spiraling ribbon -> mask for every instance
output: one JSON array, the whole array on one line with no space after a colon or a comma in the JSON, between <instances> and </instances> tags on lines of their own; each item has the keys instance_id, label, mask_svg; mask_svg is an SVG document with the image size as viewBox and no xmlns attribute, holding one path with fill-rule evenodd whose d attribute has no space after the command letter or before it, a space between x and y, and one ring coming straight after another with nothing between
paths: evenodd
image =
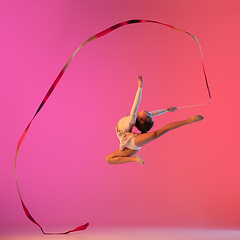
<instances>
[{"instance_id":1,"label":"spiraling ribbon","mask_svg":"<svg viewBox=\"0 0 240 240\"><path fill-rule=\"evenodd\" d=\"M21 201L22 206L27 217L35 224L39 227L44 234L67 234L71 232L74 232L84 230L88 227L89 223L87 223L76 228L75 229L64 232L58 233L46 233L43 229L39 223L37 223L30 213L23 201L19 188L17 179L16 166L16 162L19 149L28 131L30 126L37 115L47 101L50 96L62 77L73 58L80 49L88 43L93 40L102 37L107 34L119 28L130 24L141 23L147 23L145 22L159 24L164 26L172 28L172 29L181 31L189 35L194 38L197 42L199 46L202 60L202 66L206 85L208 92L209 98L209 102L207 103L195 105L180 107L178 108L183 108L197 106L211 103L211 95L210 90L207 79L205 68L204 69L203 56L201 46L197 38L193 35L188 32L167 24L151 20L128 20L130 21L125 21L114 25L100 32L89 38L84 42L79 47L72 55L68 61L58 75L45 96L33 117L27 126L22 135L18 143L15 158L15 176L18 193Z\"/></svg>"}]
</instances>

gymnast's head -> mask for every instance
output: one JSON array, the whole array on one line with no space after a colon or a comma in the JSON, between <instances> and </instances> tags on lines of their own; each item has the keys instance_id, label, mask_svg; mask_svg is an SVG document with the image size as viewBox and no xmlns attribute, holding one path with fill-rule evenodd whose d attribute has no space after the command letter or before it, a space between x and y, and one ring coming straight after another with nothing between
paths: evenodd
<instances>
[{"instance_id":1,"label":"gymnast's head","mask_svg":"<svg viewBox=\"0 0 240 240\"><path fill-rule=\"evenodd\" d=\"M136 123L135 125L140 132L141 130L141 133L147 133L152 127L154 123L154 122L151 116L147 111L144 110L138 113L137 114Z\"/></svg>"}]
</instances>

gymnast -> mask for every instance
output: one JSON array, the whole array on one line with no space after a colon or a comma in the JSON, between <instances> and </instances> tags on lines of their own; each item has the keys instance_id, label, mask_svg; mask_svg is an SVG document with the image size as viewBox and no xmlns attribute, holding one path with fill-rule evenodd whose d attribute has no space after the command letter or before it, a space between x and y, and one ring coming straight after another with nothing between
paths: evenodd
<instances>
[{"instance_id":1,"label":"gymnast","mask_svg":"<svg viewBox=\"0 0 240 240\"><path fill-rule=\"evenodd\" d=\"M143 160L140 155L133 156L139 151L141 147L154 140L158 138L169 131L185 125L200 121L204 119L204 117L200 115L196 115L182 121L179 121L168 124L156 131L148 132L152 127L154 122L152 117L160 115L167 112L174 112L179 108L172 107L162 110L158 110L150 112L144 110L137 113L138 107L141 101L143 80L142 76L138 76L138 88L132 108L129 116L126 116L120 119L116 127L116 134L120 141L119 149L108 155L106 158L107 163L112 164L119 164L131 162L137 162L143 165L145 164ZM133 127L135 127L142 133L139 134L132 132Z\"/></svg>"}]
</instances>

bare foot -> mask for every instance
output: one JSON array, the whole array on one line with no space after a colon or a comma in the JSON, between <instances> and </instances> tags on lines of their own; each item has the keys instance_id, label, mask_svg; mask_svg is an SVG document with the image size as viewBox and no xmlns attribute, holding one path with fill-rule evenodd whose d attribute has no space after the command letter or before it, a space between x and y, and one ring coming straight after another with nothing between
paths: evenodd
<instances>
[{"instance_id":1,"label":"bare foot","mask_svg":"<svg viewBox=\"0 0 240 240\"><path fill-rule=\"evenodd\" d=\"M133 158L135 158L135 161L143 165L145 165L145 163L141 157L140 155L137 155Z\"/></svg>"},{"instance_id":2,"label":"bare foot","mask_svg":"<svg viewBox=\"0 0 240 240\"><path fill-rule=\"evenodd\" d=\"M194 116L193 116L188 119L189 121L189 123L193 123L196 122L201 121L205 118L204 117L200 115L196 115Z\"/></svg>"}]
</instances>

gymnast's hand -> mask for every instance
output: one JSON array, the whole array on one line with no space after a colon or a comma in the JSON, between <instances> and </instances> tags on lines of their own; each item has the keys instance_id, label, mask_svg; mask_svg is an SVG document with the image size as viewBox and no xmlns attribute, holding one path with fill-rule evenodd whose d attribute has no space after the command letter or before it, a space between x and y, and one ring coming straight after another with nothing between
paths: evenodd
<instances>
[{"instance_id":1,"label":"gymnast's hand","mask_svg":"<svg viewBox=\"0 0 240 240\"><path fill-rule=\"evenodd\" d=\"M171 112L175 112L178 108L174 107L169 107L171 108L166 109Z\"/></svg>"},{"instance_id":2,"label":"gymnast's hand","mask_svg":"<svg viewBox=\"0 0 240 240\"><path fill-rule=\"evenodd\" d=\"M143 79L142 75L138 77L138 87L142 87L143 80L142 77Z\"/></svg>"}]
</instances>

